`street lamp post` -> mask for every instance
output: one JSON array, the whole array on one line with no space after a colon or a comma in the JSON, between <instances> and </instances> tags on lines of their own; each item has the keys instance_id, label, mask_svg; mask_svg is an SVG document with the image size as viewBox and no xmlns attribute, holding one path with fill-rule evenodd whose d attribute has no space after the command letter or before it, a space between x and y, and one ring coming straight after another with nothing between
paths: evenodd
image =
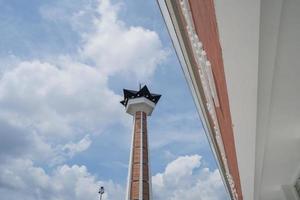
<instances>
[{"instance_id":1,"label":"street lamp post","mask_svg":"<svg viewBox=\"0 0 300 200\"><path fill-rule=\"evenodd\" d=\"M104 193L104 188L105 187L101 186L98 193L100 194L100 200L102 200L102 196Z\"/></svg>"}]
</instances>

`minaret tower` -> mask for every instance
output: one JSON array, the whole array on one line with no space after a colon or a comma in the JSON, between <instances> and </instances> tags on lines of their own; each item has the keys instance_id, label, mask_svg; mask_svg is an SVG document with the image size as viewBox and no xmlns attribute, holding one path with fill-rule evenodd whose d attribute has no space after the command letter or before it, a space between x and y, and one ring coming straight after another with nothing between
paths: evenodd
<instances>
[{"instance_id":1,"label":"minaret tower","mask_svg":"<svg viewBox=\"0 0 300 200\"><path fill-rule=\"evenodd\" d=\"M128 178L126 200L152 200L152 194L151 177L149 159L148 147L147 124L147 116L150 116L156 105L161 96L161 95L150 93L146 85L138 91L124 89L124 100L120 102L125 106L125 109L127 113L133 116L133 130L132 141L128 173Z\"/></svg>"}]
</instances>

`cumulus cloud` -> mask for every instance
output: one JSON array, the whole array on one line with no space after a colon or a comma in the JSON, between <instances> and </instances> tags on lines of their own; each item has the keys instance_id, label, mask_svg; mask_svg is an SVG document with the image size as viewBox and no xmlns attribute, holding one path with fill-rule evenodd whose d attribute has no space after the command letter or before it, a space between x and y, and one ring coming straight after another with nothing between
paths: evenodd
<instances>
[{"instance_id":1,"label":"cumulus cloud","mask_svg":"<svg viewBox=\"0 0 300 200\"><path fill-rule=\"evenodd\" d=\"M62 149L68 156L73 157L76 153L84 151L87 149L88 149L92 142L89 136L90 135L85 135L80 141L76 143L72 142L65 144Z\"/></svg>"},{"instance_id":2,"label":"cumulus cloud","mask_svg":"<svg viewBox=\"0 0 300 200\"><path fill-rule=\"evenodd\" d=\"M21 157L37 161L38 160L42 162L47 160L48 161L55 157L53 150L50 144L46 143L34 130L27 129L13 122L10 122L6 119L0 118L0 138L1 136L0 145L0 163L8 159L16 157Z\"/></svg>"},{"instance_id":3,"label":"cumulus cloud","mask_svg":"<svg viewBox=\"0 0 300 200\"><path fill-rule=\"evenodd\" d=\"M112 4L110 0L94 0L88 1L76 0L76 4L69 0L61 0L59 3L55 2L49 5L45 5L40 8L40 13L43 18L55 22L61 22L72 26L73 30L78 33L79 37L81 38L79 48L78 57L96 67L104 74L108 76L113 75L123 75L124 78L129 75L144 81L152 76L158 65L165 60L169 53L168 49L164 49L161 40L156 32L141 26L132 26L127 24L118 17L119 11L125 6L121 2Z\"/></svg>"},{"instance_id":4,"label":"cumulus cloud","mask_svg":"<svg viewBox=\"0 0 300 200\"><path fill-rule=\"evenodd\" d=\"M86 167L75 165L71 166L65 165L59 166L49 174L42 168L34 166L34 164L29 160L15 159L17 160L11 160L1 164L0 167L1 172L0 177L0 191L2 199L11 200L19 199L28 200L36 199L51 200L87 200L85 199L94 200L98 199L98 193L97 193L99 186L104 186L106 191L104 196L104 200L121 200L125 196L123 187L110 181L99 181L96 177L89 173Z\"/></svg>"},{"instance_id":5,"label":"cumulus cloud","mask_svg":"<svg viewBox=\"0 0 300 200\"><path fill-rule=\"evenodd\" d=\"M0 110L0 117L11 124L21 127L32 135L35 135L36 139L48 145L48 149L55 149L59 153L58 145L66 145L65 150L70 149L66 142L82 137L82 135L100 133L108 127L123 122L127 120L119 104L121 97L113 92L108 85L110 75L127 73L145 78L151 77L158 64L162 62L166 54L157 33L141 27L128 26L118 18L119 6L113 5L107 0L93 1L98 4L88 19L93 21L93 27L86 32L79 32L81 39L78 55L64 55L45 61L34 59L27 61L20 60L11 67L6 67L0 78L0 106L4 109ZM92 6L83 6L82 10L78 10L71 15L77 16L91 10ZM57 15L45 14L48 9L41 9L47 19ZM71 23L77 18L71 18L67 20ZM57 20L64 17L60 16Z\"/></svg>"},{"instance_id":6,"label":"cumulus cloud","mask_svg":"<svg viewBox=\"0 0 300 200\"><path fill-rule=\"evenodd\" d=\"M47 157L52 156L49 162L53 164L58 163L63 161L65 156L71 157L77 153L81 152L87 148L76 149L74 145L68 144L69 140L73 140L79 138L88 133L93 134L101 133L104 129L115 124L121 123L126 119L119 105L120 96L111 91L107 85L107 79L96 69L80 63L73 62L68 59L62 59L56 64L51 64L46 62L36 61L25 61L20 63L14 68L4 73L0 80L0 105L2 109L0 112L0 116L6 123L16 127L12 133L3 129L0 133L4 138L10 138L14 135L15 141L23 139L23 144L29 144L30 147L38 147L36 148L30 148L31 157L36 160L40 158L39 149L44 147ZM22 148L22 145L18 146L17 145L10 148ZM64 144L66 145L64 149L59 148ZM25 149L27 145L23 145Z\"/></svg>"},{"instance_id":7,"label":"cumulus cloud","mask_svg":"<svg viewBox=\"0 0 300 200\"><path fill-rule=\"evenodd\" d=\"M7 200L21 199L28 200L36 199L53 200L67 200L71 199L82 200L87 199L94 200L98 199L97 193L99 186L105 186L104 200L123 200L126 192L124 187L111 181L101 181L95 176L89 173L85 166L73 165L61 165L47 173L43 168L35 166L31 160L25 159L10 159L0 164L0 192L2 197ZM223 184L218 170L211 170L201 167L201 156L197 155L182 156L171 162L167 165L163 173L158 173L152 177L154 199L159 200L163 200L167 199L174 200L212 200L227 199Z\"/></svg>"},{"instance_id":8,"label":"cumulus cloud","mask_svg":"<svg viewBox=\"0 0 300 200\"><path fill-rule=\"evenodd\" d=\"M0 125L1 129L0 136L1 137L0 144L0 156L13 156L24 153L28 149L29 149L31 145L29 144L33 143L33 141L29 134L28 135L27 131L19 127L10 124L6 121L4 120L0 120Z\"/></svg>"},{"instance_id":9,"label":"cumulus cloud","mask_svg":"<svg viewBox=\"0 0 300 200\"><path fill-rule=\"evenodd\" d=\"M158 65L164 60L167 54L163 48L157 33L139 26L128 26L118 18L119 6L113 5L107 0L96 1L97 7L87 7L93 14L87 18L92 19L92 23L75 23L76 19L81 18L87 11L85 6L67 21L63 16L59 16L55 20L73 23L74 31L82 31L85 25L87 31L79 33L78 50L75 54L56 56L54 60L51 54L46 60L33 58L26 60L20 58L1 69L0 78L0 139L0 196L7 200L22 199L26 200L41 199L49 200L88 199L97 199L97 190L99 185L104 185L107 189L104 200L123 200L124 192L122 187L110 181L106 182L100 181L93 175L89 173L87 167L75 165L61 165L64 161L89 148L93 135L102 133L102 131L117 124L124 128L124 124L129 124L119 103L121 97L109 88L109 79L114 75L122 74L124 79L138 76L143 79L151 78ZM49 18L57 16L57 13L44 13L44 17ZM63 15L64 11L60 10L58 14Z\"/></svg>"},{"instance_id":10,"label":"cumulus cloud","mask_svg":"<svg viewBox=\"0 0 300 200\"><path fill-rule=\"evenodd\" d=\"M213 171L209 170L211 169L201 167L201 156L197 155L193 155L189 156L185 156L179 157L175 160L168 164L163 173L159 173L153 176L152 181L153 185L153 189L154 199L161 200L166 199L175 200L179 200L183 199L188 200L212 200L227 199L226 193L219 173L217 169Z\"/></svg>"},{"instance_id":11,"label":"cumulus cloud","mask_svg":"<svg viewBox=\"0 0 300 200\"><path fill-rule=\"evenodd\" d=\"M118 19L118 9L121 8L117 5L111 5L109 0L101 0L98 8L99 18L94 19L94 26L97 29L90 35L84 37L84 44L82 48L82 54L85 59L88 59L94 63L103 74L112 75L118 73L124 73L127 75L132 75L142 80L146 79L153 74L158 64L159 64L167 57L167 51L162 48L162 44L157 33L139 26L128 26L122 21Z\"/></svg>"},{"instance_id":12,"label":"cumulus cloud","mask_svg":"<svg viewBox=\"0 0 300 200\"><path fill-rule=\"evenodd\" d=\"M108 89L105 76L104 78L99 71L93 68L85 65L64 60L61 64L57 65L39 61L22 62L15 68L5 73L0 80L0 105L4 108L0 115L19 123L27 126L28 128L33 127L42 134L54 137L60 136L62 137L79 133L81 128L87 131L95 131L96 128L104 127L114 121L113 116L120 118L121 111L118 106L118 101L120 97ZM76 124L78 129L72 129L72 124Z\"/></svg>"}]
</instances>

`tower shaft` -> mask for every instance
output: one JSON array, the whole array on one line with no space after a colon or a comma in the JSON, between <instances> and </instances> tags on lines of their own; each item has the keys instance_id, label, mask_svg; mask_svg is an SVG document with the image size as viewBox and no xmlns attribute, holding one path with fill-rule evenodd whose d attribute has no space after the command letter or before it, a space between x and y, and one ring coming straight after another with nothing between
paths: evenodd
<instances>
[{"instance_id":1,"label":"tower shaft","mask_svg":"<svg viewBox=\"0 0 300 200\"><path fill-rule=\"evenodd\" d=\"M134 122L133 135L131 156L129 168L128 190L128 194L127 199L130 200L151 200L151 182L150 177L151 179L149 163L148 146L147 123L147 114L142 111L137 111L134 115Z\"/></svg>"},{"instance_id":2,"label":"tower shaft","mask_svg":"<svg viewBox=\"0 0 300 200\"><path fill-rule=\"evenodd\" d=\"M147 116L151 116L152 112L154 109L161 96L161 95L152 93L151 94L146 85L138 91L124 89L124 99L120 103L124 106L127 113L133 116L134 121L133 128L132 140L130 158L128 170L128 178L126 200L152 200L152 193L151 178L148 149L147 119Z\"/></svg>"}]
</instances>

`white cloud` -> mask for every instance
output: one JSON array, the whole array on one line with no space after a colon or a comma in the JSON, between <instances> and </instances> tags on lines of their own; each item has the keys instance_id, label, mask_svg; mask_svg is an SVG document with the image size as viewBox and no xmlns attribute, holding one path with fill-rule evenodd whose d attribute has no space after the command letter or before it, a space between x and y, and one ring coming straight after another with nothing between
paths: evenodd
<instances>
[{"instance_id":1,"label":"white cloud","mask_svg":"<svg viewBox=\"0 0 300 200\"><path fill-rule=\"evenodd\" d=\"M111 5L109 0L101 0L93 13L93 20L92 29L89 22L84 25L88 31L77 33L82 37L76 55L62 55L53 59L51 54L47 60L36 59L24 60L18 58L0 71L0 81L0 136L6 140L0 140L0 189L1 197L7 200L22 199L26 200L41 199L49 200L88 199L97 199L97 190L99 185L105 185L107 192L104 197L105 200L121 200L124 196L124 189L111 181L102 182L88 172L87 167L75 165L71 166L61 164L66 159L88 149L91 143L91 137L116 124L123 126L129 124L119 102L121 97L111 90L108 85L111 76L122 74L123 79L132 79L138 77L145 79L151 78L158 65L164 60L167 54L162 45L157 33L142 27L134 26L127 26L118 16L119 6ZM69 19L63 19L64 11L44 13L47 18L55 17L57 14L61 15L53 20L65 20L71 23L75 31L82 31L84 23L76 24L76 19L81 18L90 7L83 7L83 10L77 12ZM46 161L50 169L46 170L36 165ZM12 145L4 145L6 142Z\"/></svg>"},{"instance_id":2,"label":"white cloud","mask_svg":"<svg viewBox=\"0 0 300 200\"><path fill-rule=\"evenodd\" d=\"M98 193L97 193L99 186L104 186L106 191L104 196L104 200L122 200L125 194L123 187L110 181L100 181L94 176L88 172L86 167L75 165L71 166L65 165L59 166L48 175L43 168L37 167L29 160L16 159L18 160L11 160L5 163L1 163L0 168L1 172L0 177L0 191L2 199L11 200L19 199L28 200L38 199L49 200L97 200L98 198Z\"/></svg>"},{"instance_id":3,"label":"white cloud","mask_svg":"<svg viewBox=\"0 0 300 200\"><path fill-rule=\"evenodd\" d=\"M40 199L49 200L82 200L87 199L94 200L98 199L97 193L99 186L105 186L104 200L120 200L124 199L125 193L124 187L111 181L102 181L97 179L94 175L90 174L85 166L72 165L74 166L64 165L59 166L47 173L43 168L35 166L32 161L25 159L11 159L4 162L0 163L0 192L2 197L7 200L21 199L28 200ZM197 155L179 157L175 160L167 165L164 172L154 175L152 179L154 199L159 200L163 200L167 199L174 200L214 200L227 199L219 172L216 170L212 171L207 168L201 167L201 156Z\"/></svg>"},{"instance_id":4,"label":"white cloud","mask_svg":"<svg viewBox=\"0 0 300 200\"><path fill-rule=\"evenodd\" d=\"M84 44L82 50L83 57L92 61L99 69L103 73L109 75L124 73L128 76L138 78L142 80L149 78L154 72L158 64L162 62L167 57L167 52L162 48L162 44L157 33L142 27L134 26L128 26L122 21L118 19L118 10L121 8L117 5L111 5L109 0L101 0L98 8L99 18L94 19L94 27L96 27L95 32L84 37Z\"/></svg>"},{"instance_id":5,"label":"white cloud","mask_svg":"<svg viewBox=\"0 0 300 200\"><path fill-rule=\"evenodd\" d=\"M108 86L109 75L124 74L131 78L135 75L146 79L152 76L157 65L165 59L166 53L156 32L140 27L128 26L118 18L119 5L113 5L107 0L100 0L92 13L92 5L83 6L81 10L73 12L74 17L91 10L92 16L87 19L94 19L93 28L86 32L78 32L82 37L82 42L77 55L64 55L47 61L43 61L34 59L29 61L20 61L2 71L0 79L0 106L4 109L0 110L0 116L9 123L23 128L35 134L37 140L48 145L49 149L57 149L59 145L65 145L67 141L77 139L87 134L99 133L111 126L128 120L124 114L119 103L121 97L113 92ZM41 9L43 16L49 19L53 17L48 9ZM66 21L72 22L77 19L72 17ZM95 63L94 67L87 65L91 61ZM65 17L60 16L52 20L58 20ZM59 8L60 14L65 13Z\"/></svg>"},{"instance_id":6,"label":"white cloud","mask_svg":"<svg viewBox=\"0 0 300 200\"><path fill-rule=\"evenodd\" d=\"M76 142L78 143L70 142L64 145L62 149L69 157L73 157L76 153L82 152L88 149L92 142L89 136L90 135L87 135L79 141L80 142Z\"/></svg>"},{"instance_id":7,"label":"white cloud","mask_svg":"<svg viewBox=\"0 0 300 200\"><path fill-rule=\"evenodd\" d=\"M26 62L22 62L15 68L5 73L0 80L0 104L6 109L1 113L16 117L16 122L20 122L35 126L42 134L61 135L75 134L69 126L75 123L80 125L87 130L93 129L98 122L102 126L110 123L114 121L111 116L117 116L121 113L118 107L118 101L120 97L107 88L106 78L94 68L79 63L75 63L68 60L63 60L58 66L48 63L38 61Z\"/></svg>"},{"instance_id":8,"label":"white cloud","mask_svg":"<svg viewBox=\"0 0 300 200\"><path fill-rule=\"evenodd\" d=\"M50 144L46 143L36 132L30 129L27 129L14 123L0 117L0 139L1 137L0 144L0 160L1 162L7 159L14 157L25 157L34 160L38 160L42 162L47 160L48 161L55 157L54 153Z\"/></svg>"},{"instance_id":9,"label":"white cloud","mask_svg":"<svg viewBox=\"0 0 300 200\"><path fill-rule=\"evenodd\" d=\"M179 200L183 199L188 200L214 200L227 199L224 187L218 170L211 171L207 168L201 167L201 156L197 155L193 155L191 156L185 156L179 157L175 160L168 164L164 172L154 175L152 179L153 187L154 199L159 200L167 199L174 200Z\"/></svg>"},{"instance_id":10,"label":"white cloud","mask_svg":"<svg viewBox=\"0 0 300 200\"><path fill-rule=\"evenodd\" d=\"M124 4L120 3L121 2L112 4L110 0L93 0L87 1L77 0L76 2L68 0L63 0L58 3L54 3L40 7L40 15L45 19L54 22L58 22L67 23L72 26L73 30L78 33L81 38L79 49L79 57L86 62L90 63L106 75L120 75L129 79L139 79L139 81L144 81L152 76L158 65L165 60L169 53L169 51L163 48L160 38L156 32L140 26L132 26L127 24L118 17L119 11L123 8ZM74 9L74 7L82 7L79 9Z\"/></svg>"},{"instance_id":11,"label":"white cloud","mask_svg":"<svg viewBox=\"0 0 300 200\"><path fill-rule=\"evenodd\" d=\"M124 114L119 103L121 97L108 89L106 79L99 71L94 68L78 63L72 62L67 59L61 59L60 63L56 65L39 61L22 62L16 67L11 70L4 73L0 81L0 105L3 109L0 112L0 117L13 125L21 127L28 132L34 133L35 138L41 142L49 144L54 147L66 143L71 139L76 139L82 135L99 133L106 128L114 124L120 124L124 118ZM6 134L4 131L0 134Z\"/></svg>"}]
</instances>

